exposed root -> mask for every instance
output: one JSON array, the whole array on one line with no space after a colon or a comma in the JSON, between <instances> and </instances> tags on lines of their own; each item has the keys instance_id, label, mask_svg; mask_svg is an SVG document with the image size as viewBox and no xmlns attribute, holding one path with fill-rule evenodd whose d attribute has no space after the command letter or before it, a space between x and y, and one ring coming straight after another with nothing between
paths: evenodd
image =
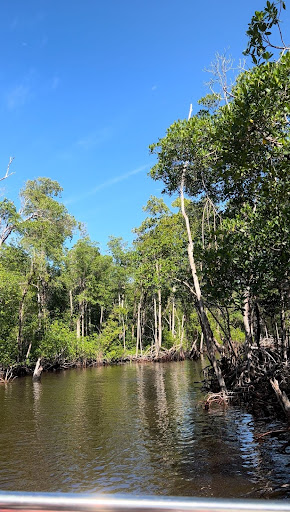
<instances>
[{"instance_id":1,"label":"exposed root","mask_svg":"<svg viewBox=\"0 0 290 512\"><path fill-rule=\"evenodd\" d=\"M12 367L8 367L7 369L0 373L0 383L4 383L5 384L14 380L16 377L13 372L13 368Z\"/></svg>"},{"instance_id":2,"label":"exposed root","mask_svg":"<svg viewBox=\"0 0 290 512\"><path fill-rule=\"evenodd\" d=\"M227 408L229 403L229 396L222 392L218 392L220 393L209 393L206 397L205 401L202 401L203 405L204 410L208 410L214 406L222 407L223 408Z\"/></svg>"},{"instance_id":3,"label":"exposed root","mask_svg":"<svg viewBox=\"0 0 290 512\"><path fill-rule=\"evenodd\" d=\"M290 426L289 428L274 430L268 431L264 433L260 434L255 434L255 436L256 440L260 440L269 435L282 433L289 432L290 432Z\"/></svg>"}]
</instances>

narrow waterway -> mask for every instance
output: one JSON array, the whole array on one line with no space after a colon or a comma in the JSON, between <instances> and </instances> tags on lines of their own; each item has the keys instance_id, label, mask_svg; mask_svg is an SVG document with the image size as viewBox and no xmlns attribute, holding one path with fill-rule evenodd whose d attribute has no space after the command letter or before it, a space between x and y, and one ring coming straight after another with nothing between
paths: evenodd
<instances>
[{"instance_id":1,"label":"narrow waterway","mask_svg":"<svg viewBox=\"0 0 290 512\"><path fill-rule=\"evenodd\" d=\"M31 378L20 379L0 388L0 490L9 491L126 493L144 495L264 498L290 498L290 448L285 437L266 437L262 443L255 440L255 434L281 425L258 421L241 409L231 407L226 410L204 411L199 403L203 396L200 388L201 364L187 361L181 363L130 365L85 369L43 375L41 383L33 383Z\"/></svg>"}]
</instances>

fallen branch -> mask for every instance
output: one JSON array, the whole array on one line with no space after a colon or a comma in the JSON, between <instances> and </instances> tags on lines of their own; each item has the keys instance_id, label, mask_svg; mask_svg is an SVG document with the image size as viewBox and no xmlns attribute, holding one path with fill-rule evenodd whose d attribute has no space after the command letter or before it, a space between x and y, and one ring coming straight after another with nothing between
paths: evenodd
<instances>
[{"instance_id":1,"label":"fallen branch","mask_svg":"<svg viewBox=\"0 0 290 512\"><path fill-rule=\"evenodd\" d=\"M283 433L288 432L290 431L289 426L288 428L275 430L268 431L264 433L260 434L255 434L255 438L258 440L259 440L269 435L279 433Z\"/></svg>"}]
</instances>

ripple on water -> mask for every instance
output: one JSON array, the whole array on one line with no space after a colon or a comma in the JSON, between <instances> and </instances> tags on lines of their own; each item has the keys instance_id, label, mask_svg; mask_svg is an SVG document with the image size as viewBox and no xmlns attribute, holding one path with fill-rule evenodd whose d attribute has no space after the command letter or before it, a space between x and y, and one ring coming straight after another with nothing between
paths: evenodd
<instances>
[{"instance_id":1,"label":"ripple on water","mask_svg":"<svg viewBox=\"0 0 290 512\"><path fill-rule=\"evenodd\" d=\"M20 379L5 387L0 387L0 486L1 490L126 493L135 494L232 497L289 497L289 436L267 438L258 443L254 434L281 426L277 422L269 426L236 407L225 410L203 411L199 404L203 395L195 381L200 380L201 364L190 362L147 365L132 365L71 371L44 375L41 384L33 385L30 379Z\"/></svg>"}]
</instances>

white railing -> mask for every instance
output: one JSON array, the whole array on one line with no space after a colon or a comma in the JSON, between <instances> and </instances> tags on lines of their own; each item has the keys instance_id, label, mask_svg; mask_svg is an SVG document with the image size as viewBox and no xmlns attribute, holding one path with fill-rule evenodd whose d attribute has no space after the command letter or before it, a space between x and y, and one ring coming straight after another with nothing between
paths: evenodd
<instances>
[{"instance_id":1,"label":"white railing","mask_svg":"<svg viewBox=\"0 0 290 512\"><path fill-rule=\"evenodd\" d=\"M16 493L10 493L0 492L0 512L8 512L14 510L22 511L63 512L123 512L127 511L146 512L220 512L224 511L229 512L290 512L290 502L284 501L270 501L258 500L254 501L240 500L233 500L194 498L159 498L114 497L94 495L50 494Z\"/></svg>"}]
</instances>

